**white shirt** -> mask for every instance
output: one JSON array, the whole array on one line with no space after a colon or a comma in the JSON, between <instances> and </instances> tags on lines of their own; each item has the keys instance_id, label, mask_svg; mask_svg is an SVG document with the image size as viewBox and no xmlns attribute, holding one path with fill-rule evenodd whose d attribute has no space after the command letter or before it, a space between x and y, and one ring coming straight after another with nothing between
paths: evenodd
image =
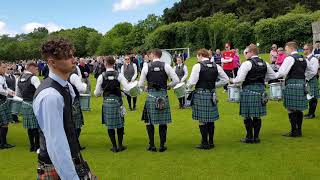
<instances>
[{"instance_id":1,"label":"white shirt","mask_svg":"<svg viewBox=\"0 0 320 180\"><path fill-rule=\"evenodd\" d=\"M70 83L76 87L76 89L80 92L78 93L83 93L85 92L87 88L87 84L82 82L81 78L82 80L81 76L78 75L73 73L70 77Z\"/></svg>"},{"instance_id":2,"label":"white shirt","mask_svg":"<svg viewBox=\"0 0 320 180\"><path fill-rule=\"evenodd\" d=\"M237 84L238 83L245 81L245 79L248 73L252 68L252 63L249 61L244 61L246 62L242 63L237 73L237 75L235 79L234 78L233 83ZM267 72L265 77L266 81L274 79L276 79L276 74L268 63L266 61L267 68ZM252 58L259 57L257 56L252 56Z\"/></svg>"},{"instance_id":3,"label":"white shirt","mask_svg":"<svg viewBox=\"0 0 320 180\"><path fill-rule=\"evenodd\" d=\"M311 54L309 54L306 59L308 59L306 60L310 62L309 63L310 71L307 71L305 75L306 75L306 80L310 80L311 79L318 74L319 62L319 61L316 57Z\"/></svg>"},{"instance_id":4,"label":"white shirt","mask_svg":"<svg viewBox=\"0 0 320 180\"><path fill-rule=\"evenodd\" d=\"M0 94L6 96L7 96L9 92L14 92L10 89L9 89L6 83L6 80L4 75L0 75Z\"/></svg>"},{"instance_id":5,"label":"white shirt","mask_svg":"<svg viewBox=\"0 0 320 180\"><path fill-rule=\"evenodd\" d=\"M82 78L81 70L80 69L78 65L76 65L77 73L80 78Z\"/></svg>"},{"instance_id":6,"label":"white shirt","mask_svg":"<svg viewBox=\"0 0 320 180\"><path fill-rule=\"evenodd\" d=\"M102 88L103 78L103 74L102 74L98 76L96 87L94 91L94 95L97 96L101 96L104 90ZM130 87L126 78L120 73L119 72L118 79L117 79L123 87L125 89L130 89ZM116 71L112 68L107 68L106 71Z\"/></svg>"},{"instance_id":7,"label":"white shirt","mask_svg":"<svg viewBox=\"0 0 320 180\"><path fill-rule=\"evenodd\" d=\"M137 67L135 63L132 63L134 70L134 74L131 80L129 81L131 82L135 81L137 77ZM123 76L124 76L124 66L125 64L128 65L130 64L126 64L126 62L122 67L121 65L121 70L120 71Z\"/></svg>"},{"instance_id":8,"label":"white shirt","mask_svg":"<svg viewBox=\"0 0 320 180\"><path fill-rule=\"evenodd\" d=\"M41 83L39 78L35 75L31 77L31 84L37 89L39 87L40 83ZM18 87L18 84L21 78L21 75L16 82L16 95L20 97L21 97L20 90ZM33 75L30 71L25 70L24 73L27 74L31 74Z\"/></svg>"},{"instance_id":9,"label":"white shirt","mask_svg":"<svg viewBox=\"0 0 320 180\"><path fill-rule=\"evenodd\" d=\"M186 80L188 76L188 69L186 65L183 66L184 75L181 79L180 82L182 82L186 81ZM174 68L175 72L177 67L178 69L179 65L181 68L182 64L175 66Z\"/></svg>"},{"instance_id":10,"label":"white shirt","mask_svg":"<svg viewBox=\"0 0 320 180\"><path fill-rule=\"evenodd\" d=\"M169 87L173 87L177 84L179 83L179 79L173 68L169 65L165 63L165 66L164 67L165 71L168 76L168 77L172 79L172 82L168 84ZM144 82L146 81L146 77L148 72L148 65L147 65L145 66L144 66L141 72L141 74L139 82L139 86L142 87L144 86ZM160 61L160 59L154 59L153 62Z\"/></svg>"},{"instance_id":11,"label":"white shirt","mask_svg":"<svg viewBox=\"0 0 320 180\"><path fill-rule=\"evenodd\" d=\"M187 87L190 87L198 83L201 67L202 66L198 63L193 66L191 74L187 83ZM218 74L217 80L215 84L216 87L220 87L223 86L229 82L229 79L227 75L221 67L222 66L216 65L217 66ZM202 61L210 60L208 58L203 58Z\"/></svg>"},{"instance_id":12,"label":"white shirt","mask_svg":"<svg viewBox=\"0 0 320 180\"><path fill-rule=\"evenodd\" d=\"M276 72L276 77L279 78L287 76L289 72L290 71L292 66L294 65L295 59L291 56L287 56L284 60L282 65L280 67L277 73ZM310 68L309 61L305 61L307 62L307 67L305 72L305 76L308 72L309 74L311 70ZM291 53L291 55L296 54L299 52L295 51Z\"/></svg>"}]
</instances>

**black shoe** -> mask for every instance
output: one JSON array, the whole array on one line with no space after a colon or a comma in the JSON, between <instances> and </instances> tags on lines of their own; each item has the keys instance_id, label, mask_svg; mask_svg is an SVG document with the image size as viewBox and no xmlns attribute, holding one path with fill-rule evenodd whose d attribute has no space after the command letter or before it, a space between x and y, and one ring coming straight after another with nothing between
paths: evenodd
<instances>
[{"instance_id":1,"label":"black shoe","mask_svg":"<svg viewBox=\"0 0 320 180\"><path fill-rule=\"evenodd\" d=\"M302 137L302 131L300 130L298 130L296 138L297 137Z\"/></svg>"},{"instance_id":2,"label":"black shoe","mask_svg":"<svg viewBox=\"0 0 320 180\"><path fill-rule=\"evenodd\" d=\"M134 106L133 111L136 111L136 107L135 108Z\"/></svg>"},{"instance_id":3,"label":"black shoe","mask_svg":"<svg viewBox=\"0 0 320 180\"><path fill-rule=\"evenodd\" d=\"M79 147L80 151L81 151L87 148L85 147L81 146Z\"/></svg>"},{"instance_id":4,"label":"black shoe","mask_svg":"<svg viewBox=\"0 0 320 180\"><path fill-rule=\"evenodd\" d=\"M112 147L110 150L115 153L119 152L118 151L117 147Z\"/></svg>"},{"instance_id":5,"label":"black shoe","mask_svg":"<svg viewBox=\"0 0 320 180\"><path fill-rule=\"evenodd\" d=\"M146 151L157 152L157 148L154 146L150 146L146 149L148 150Z\"/></svg>"},{"instance_id":6,"label":"black shoe","mask_svg":"<svg viewBox=\"0 0 320 180\"><path fill-rule=\"evenodd\" d=\"M313 114L308 114L303 117L306 119L314 119L315 117L315 115Z\"/></svg>"},{"instance_id":7,"label":"black shoe","mask_svg":"<svg viewBox=\"0 0 320 180\"><path fill-rule=\"evenodd\" d=\"M167 147L166 146L162 146L159 148L159 152L163 152L167 150Z\"/></svg>"},{"instance_id":8,"label":"black shoe","mask_svg":"<svg viewBox=\"0 0 320 180\"><path fill-rule=\"evenodd\" d=\"M33 147L30 147L29 152L35 152L35 147L31 146Z\"/></svg>"},{"instance_id":9,"label":"black shoe","mask_svg":"<svg viewBox=\"0 0 320 180\"><path fill-rule=\"evenodd\" d=\"M240 142L245 143L249 143L247 144L254 143L254 140L249 138L244 138L240 139Z\"/></svg>"},{"instance_id":10,"label":"black shoe","mask_svg":"<svg viewBox=\"0 0 320 180\"><path fill-rule=\"evenodd\" d=\"M130 111L134 111L133 110L130 106L129 109Z\"/></svg>"},{"instance_id":11,"label":"black shoe","mask_svg":"<svg viewBox=\"0 0 320 180\"><path fill-rule=\"evenodd\" d=\"M293 132L289 132L289 133L284 134L281 136L288 137L297 137L298 135L298 134Z\"/></svg>"},{"instance_id":12,"label":"black shoe","mask_svg":"<svg viewBox=\"0 0 320 180\"><path fill-rule=\"evenodd\" d=\"M258 138L254 138L253 142L256 144L260 143L260 139Z\"/></svg>"},{"instance_id":13,"label":"black shoe","mask_svg":"<svg viewBox=\"0 0 320 180\"><path fill-rule=\"evenodd\" d=\"M7 144L3 144L0 148L3 149L7 149L15 147L15 145Z\"/></svg>"},{"instance_id":14,"label":"black shoe","mask_svg":"<svg viewBox=\"0 0 320 180\"><path fill-rule=\"evenodd\" d=\"M195 147L198 149L202 149L206 150L210 149L210 145L200 144Z\"/></svg>"},{"instance_id":15,"label":"black shoe","mask_svg":"<svg viewBox=\"0 0 320 180\"><path fill-rule=\"evenodd\" d=\"M119 152L126 150L128 148L125 146L119 146L118 151Z\"/></svg>"},{"instance_id":16,"label":"black shoe","mask_svg":"<svg viewBox=\"0 0 320 180\"><path fill-rule=\"evenodd\" d=\"M210 149L214 148L216 146L212 143L210 143L209 146Z\"/></svg>"}]
</instances>

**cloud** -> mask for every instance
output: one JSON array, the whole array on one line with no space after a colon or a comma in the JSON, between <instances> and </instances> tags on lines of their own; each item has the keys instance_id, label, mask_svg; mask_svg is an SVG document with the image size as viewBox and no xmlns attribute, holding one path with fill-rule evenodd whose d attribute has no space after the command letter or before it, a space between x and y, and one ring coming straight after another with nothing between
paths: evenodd
<instances>
[{"instance_id":1,"label":"cloud","mask_svg":"<svg viewBox=\"0 0 320 180\"><path fill-rule=\"evenodd\" d=\"M17 33L8 29L7 26L7 24L5 22L1 21L0 22L0 35L8 34L10 36L15 36Z\"/></svg>"},{"instance_id":2,"label":"cloud","mask_svg":"<svg viewBox=\"0 0 320 180\"><path fill-rule=\"evenodd\" d=\"M23 28L22 28L24 33L28 33L33 32L35 28L43 27L47 28L50 33L53 32L58 31L62 29L63 29L63 27L51 22L50 22L46 24L39 23L35 22L30 22L32 23L28 23L23 26Z\"/></svg>"},{"instance_id":3,"label":"cloud","mask_svg":"<svg viewBox=\"0 0 320 180\"><path fill-rule=\"evenodd\" d=\"M115 12L119 11L123 11L132 10L138 8L139 6L148 5L154 4L158 2L160 0L120 0L120 2L117 2L113 4L113 11Z\"/></svg>"}]
</instances>

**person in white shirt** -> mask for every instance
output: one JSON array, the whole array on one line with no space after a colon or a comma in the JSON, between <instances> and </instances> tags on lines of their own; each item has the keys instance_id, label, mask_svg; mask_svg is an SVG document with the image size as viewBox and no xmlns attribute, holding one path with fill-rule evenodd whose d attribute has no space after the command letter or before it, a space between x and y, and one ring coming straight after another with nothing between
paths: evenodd
<instances>
[{"instance_id":1,"label":"person in white shirt","mask_svg":"<svg viewBox=\"0 0 320 180\"><path fill-rule=\"evenodd\" d=\"M219 119L219 116L217 104L217 99L215 91L216 88L221 87L228 83L229 79L227 75L220 66L215 64L214 62L210 62L209 58L209 54L208 50L204 49L199 49L197 55L198 63L193 66L191 74L186 86L190 88L195 85L195 90L192 94L191 107L192 105L192 118L197 121L199 121L199 127L202 138L201 142L202 143L195 148L202 149L209 149L214 148L214 143L213 139L214 135L214 122ZM209 136L209 141L207 140Z\"/></svg>"},{"instance_id":2,"label":"person in white shirt","mask_svg":"<svg viewBox=\"0 0 320 180\"><path fill-rule=\"evenodd\" d=\"M303 56L298 54L297 50L298 46L296 42L287 42L285 48L286 51L289 56L285 58L283 63L276 74L277 78L286 77L284 90L283 91L283 100L284 106L288 111L289 118L291 126L291 132L282 135L288 137L302 137L302 131L303 111L308 108L306 85L305 87L306 76L311 70L309 65L309 61L305 60Z\"/></svg>"},{"instance_id":3,"label":"person in white shirt","mask_svg":"<svg viewBox=\"0 0 320 180\"><path fill-rule=\"evenodd\" d=\"M244 122L247 134L245 138L241 139L241 142L246 143L260 143L259 135L261 127L261 117L267 114L266 102L262 99L266 98L265 93L265 81L276 78L276 75L268 63L267 63L258 56L259 51L257 45L251 44L245 49L244 54L247 60L240 67L238 71L237 75L235 79L231 80L231 83L236 83L234 84L242 83L242 90L240 96L240 115L244 118Z\"/></svg>"},{"instance_id":4,"label":"person in white shirt","mask_svg":"<svg viewBox=\"0 0 320 180\"><path fill-rule=\"evenodd\" d=\"M181 83L185 82L188 76L188 69L186 65L185 65L183 60L182 57L177 57L176 59L177 63L176 61L177 65L174 68L175 72L179 78L180 82ZM185 102L185 97L182 97L178 99L179 101L179 107L180 109L184 108Z\"/></svg>"},{"instance_id":5,"label":"person in white shirt","mask_svg":"<svg viewBox=\"0 0 320 180\"><path fill-rule=\"evenodd\" d=\"M115 59L111 56L107 56L105 59L106 71L104 72L98 77L95 91L94 92L95 96L99 96L103 95L104 100L102 110L103 123L105 124L108 129L108 134L112 144L112 148L110 150L115 153L123 151L127 148L122 144L124 132L124 115L122 111L123 107L123 104L120 85L122 85L124 89L129 89L129 85L127 80L124 76L114 69ZM118 141L118 147L115 138L115 129L117 129Z\"/></svg>"},{"instance_id":6,"label":"person in white shirt","mask_svg":"<svg viewBox=\"0 0 320 180\"><path fill-rule=\"evenodd\" d=\"M304 50L304 54L306 57L307 61L308 61L311 68L311 69L310 73L308 70L306 73L306 78L308 85L309 93L312 98L309 101L309 110L308 114L304 115L305 119L311 119L315 118L315 113L319 96L318 77L319 61L312 53L313 45L311 44L305 44L303 50Z\"/></svg>"},{"instance_id":7,"label":"person in white shirt","mask_svg":"<svg viewBox=\"0 0 320 180\"><path fill-rule=\"evenodd\" d=\"M5 73L7 66L5 63L0 61L0 149L6 149L14 147L14 145L8 144L7 141L8 125L11 118L10 116L11 116L10 112L8 109L7 100L7 96L14 96L15 94L15 92L8 88L7 83L6 85Z\"/></svg>"},{"instance_id":8,"label":"person in white shirt","mask_svg":"<svg viewBox=\"0 0 320 180\"><path fill-rule=\"evenodd\" d=\"M148 96L144 108L142 118L145 122L148 135L149 139L149 146L146 150L154 152L158 150L157 149L154 143L154 125L159 125L160 146L159 151L163 152L167 150L167 148L165 145L166 141L167 129L167 124L171 123L171 115L169 101L167 94L167 89L175 86L180 80L171 66L165 63L160 61L162 54L162 50L158 49L151 50L150 58L153 59L148 65L143 67L140 78L139 82L139 86L144 88L144 82L147 81L147 90ZM168 78L172 79L171 83L167 85Z\"/></svg>"},{"instance_id":9,"label":"person in white shirt","mask_svg":"<svg viewBox=\"0 0 320 180\"><path fill-rule=\"evenodd\" d=\"M316 41L315 44L315 46L312 52L313 55L320 60L320 41Z\"/></svg>"},{"instance_id":10,"label":"person in white shirt","mask_svg":"<svg viewBox=\"0 0 320 180\"><path fill-rule=\"evenodd\" d=\"M125 57L125 61L121 68L121 74L126 78L128 82L134 82L136 80L137 76L138 73L136 64L131 62L131 60L129 56L127 54ZM128 103L130 111L134 110L135 112L136 108L137 97L135 97L131 98L130 94L126 93ZM131 99L133 99L133 106L132 108L132 104Z\"/></svg>"}]
</instances>

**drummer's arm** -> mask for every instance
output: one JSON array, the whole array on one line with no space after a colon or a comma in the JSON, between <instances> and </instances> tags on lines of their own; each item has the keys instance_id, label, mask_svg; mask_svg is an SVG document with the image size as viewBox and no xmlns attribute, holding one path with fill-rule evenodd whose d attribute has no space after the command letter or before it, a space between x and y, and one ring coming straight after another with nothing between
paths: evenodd
<instances>
[{"instance_id":1,"label":"drummer's arm","mask_svg":"<svg viewBox=\"0 0 320 180\"><path fill-rule=\"evenodd\" d=\"M191 72L189 79L187 83L187 87L190 88L198 82L199 78L200 68L200 64L198 63L194 65Z\"/></svg>"},{"instance_id":2,"label":"drummer's arm","mask_svg":"<svg viewBox=\"0 0 320 180\"><path fill-rule=\"evenodd\" d=\"M233 79L232 83L236 84L239 83L243 82L245 79L248 73L251 69L252 67L252 63L249 61L245 61L240 67L238 71L237 75L235 79Z\"/></svg>"},{"instance_id":3,"label":"drummer's arm","mask_svg":"<svg viewBox=\"0 0 320 180\"><path fill-rule=\"evenodd\" d=\"M286 76L289 72L294 63L294 58L290 56L289 56L285 58L282 65L280 67L277 73L276 74L276 78L280 78Z\"/></svg>"},{"instance_id":4,"label":"drummer's arm","mask_svg":"<svg viewBox=\"0 0 320 180\"><path fill-rule=\"evenodd\" d=\"M216 81L215 85L216 87L220 87L223 86L229 82L229 78L222 68L220 67L222 66L217 65L218 73L218 77L216 78L220 80Z\"/></svg>"},{"instance_id":5,"label":"drummer's arm","mask_svg":"<svg viewBox=\"0 0 320 180\"><path fill-rule=\"evenodd\" d=\"M121 74L119 74L118 79L118 80L123 87L123 89L127 90L131 89L130 88L129 84L126 78Z\"/></svg>"},{"instance_id":6,"label":"drummer's arm","mask_svg":"<svg viewBox=\"0 0 320 180\"><path fill-rule=\"evenodd\" d=\"M276 74L268 63L266 63L267 65L267 69L266 78L265 76L266 81L273 80L273 79L277 79L277 78Z\"/></svg>"},{"instance_id":7,"label":"drummer's arm","mask_svg":"<svg viewBox=\"0 0 320 180\"><path fill-rule=\"evenodd\" d=\"M31 84L37 89L39 87L40 83L41 83L39 78L37 76L33 76L31 79Z\"/></svg>"},{"instance_id":8,"label":"drummer's arm","mask_svg":"<svg viewBox=\"0 0 320 180\"><path fill-rule=\"evenodd\" d=\"M103 81L103 79L102 75L99 75L99 76L97 80L96 87L94 91L94 95L97 96L101 96L103 92L103 90L101 86Z\"/></svg>"},{"instance_id":9,"label":"drummer's arm","mask_svg":"<svg viewBox=\"0 0 320 180\"><path fill-rule=\"evenodd\" d=\"M142 69L139 81L139 87L143 87L144 90L144 83L146 79L146 76L148 72L148 65L142 67L144 68Z\"/></svg>"},{"instance_id":10,"label":"drummer's arm","mask_svg":"<svg viewBox=\"0 0 320 180\"><path fill-rule=\"evenodd\" d=\"M82 82L80 76L76 75L77 74L72 74L70 77L70 83L74 85L80 93L84 93L85 92L87 88L87 84Z\"/></svg>"},{"instance_id":11,"label":"drummer's arm","mask_svg":"<svg viewBox=\"0 0 320 180\"><path fill-rule=\"evenodd\" d=\"M184 70L183 68L184 72L184 76L182 77L181 82L183 82L187 79L188 75L188 70L186 65L184 65Z\"/></svg>"},{"instance_id":12,"label":"drummer's arm","mask_svg":"<svg viewBox=\"0 0 320 180\"><path fill-rule=\"evenodd\" d=\"M135 81L135 80L137 77L137 67L135 63L133 63L134 73L133 78L132 76L131 82Z\"/></svg>"},{"instance_id":13,"label":"drummer's arm","mask_svg":"<svg viewBox=\"0 0 320 180\"><path fill-rule=\"evenodd\" d=\"M169 87L173 87L177 84L178 84L180 80L179 79L173 68L169 65L167 64L165 64L165 69L166 73L168 76L169 77L172 79L172 82L168 84Z\"/></svg>"},{"instance_id":14,"label":"drummer's arm","mask_svg":"<svg viewBox=\"0 0 320 180\"><path fill-rule=\"evenodd\" d=\"M1 80L3 80L3 82L0 82L0 90L0 94L5 96L12 95L9 93L12 93L12 90L8 89L10 88L4 89L2 84L1 83L5 83L5 81L3 77L2 79L0 79Z\"/></svg>"}]
</instances>

